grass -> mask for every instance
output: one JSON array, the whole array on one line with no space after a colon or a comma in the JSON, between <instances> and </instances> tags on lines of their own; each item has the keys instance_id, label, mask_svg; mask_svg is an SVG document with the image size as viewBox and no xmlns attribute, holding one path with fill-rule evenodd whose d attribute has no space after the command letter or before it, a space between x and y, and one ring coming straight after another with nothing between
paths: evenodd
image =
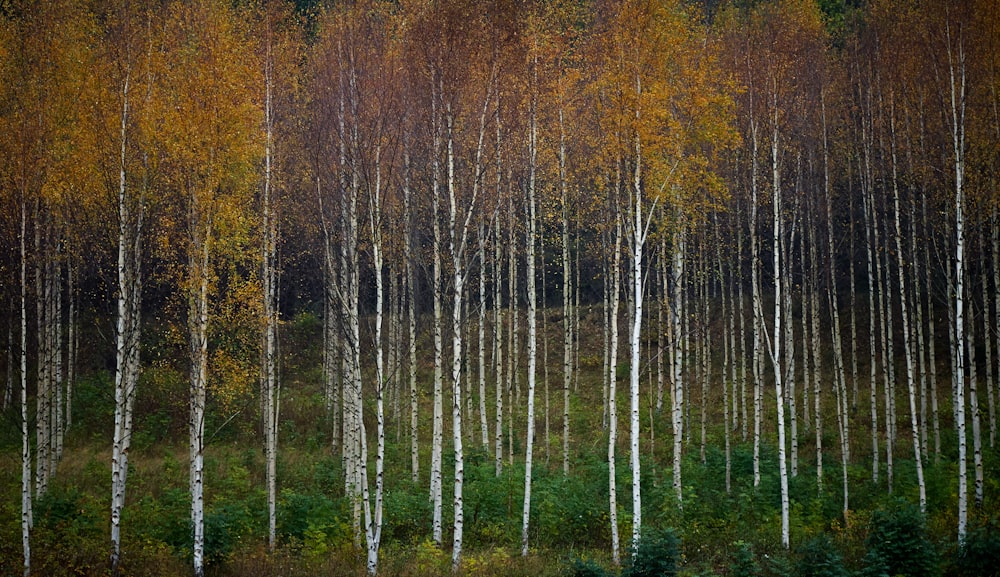
<instances>
[{"instance_id":1,"label":"grass","mask_svg":"<svg viewBox=\"0 0 1000 577\"><path fill-rule=\"evenodd\" d=\"M364 549L355 545L350 503L344 497L342 465L324 409L315 322L300 318L286 328L286 351L278 462L279 510L277 550L267 551L263 453L253 396L232 405L244 411L223 427L232 414L210 413L207 429L214 434L206 452L206 522L209 575L359 576L365 573ZM537 430L529 556L519 556L523 486L523 414L515 418L514 462L505 454L504 474L495 477L492 455L480 449L478 417L470 425L466 439L465 544L459 575L565 575L573 558L590 558L605 570L611 567L606 433L601 427L601 315L593 313L584 319L579 389L571 395L571 464L568 478L561 473L562 356L560 322L555 314L548 320L552 435L546 464L541 417ZM779 574L782 565L762 562L764 558L794 566L798 556L780 548L778 480L772 403L766 408L760 486L752 483L752 444L733 435L732 492L725 492L721 388L715 380L703 400L698 386L691 386L691 439L683 459L684 507L679 509L672 486L670 416L641 411L644 524L675 530L681 541L680 575L730 574L737 555L752 552L764 574ZM123 531L124 575L190 575L184 374L159 360L145 372L140 388ZM76 420L49 494L36 502L33 541L36 575L103 575L107 572L110 469L110 375L91 371L78 384ZM884 462L880 484L872 484L866 434L860 419L852 432L851 508L845 520L841 511L841 473L832 403L824 403L824 491L816 490L814 434L800 426L800 476L791 480L793 544L827 534L849 570L864 569L873 512L893 509L900 498L915 503L915 470L906 437L897 444L894 494L886 492ZM379 567L383 576L452 576L447 530L442 550L429 543L431 511L427 498L432 366L427 355L420 357L420 481L410 481L407 391L400 390L402 429L397 441L395 421L387 421L385 527ZM0 575L20 573L20 434L15 414L9 412L0 423ZM925 463L928 491L927 531L946 568L957 555L954 540L955 455L948 452ZM628 437L621 410L617 473L620 535L631 533L631 476L627 465ZM1000 495L1000 459L995 448L985 452L988 505ZM450 528L453 458L446 432L444 522ZM972 512L973 525L995 536L997 521L989 506ZM709 406L705 462L699 456L699 404ZM654 374L643 372L643 407L655 386ZM373 400L366 398L365 421L369 431L375 430ZM492 415L495 391L489 382L487 407ZM627 407L626 387L620 387L619 408ZM429 335L422 335L418 350L430 350Z\"/></svg>"}]
</instances>

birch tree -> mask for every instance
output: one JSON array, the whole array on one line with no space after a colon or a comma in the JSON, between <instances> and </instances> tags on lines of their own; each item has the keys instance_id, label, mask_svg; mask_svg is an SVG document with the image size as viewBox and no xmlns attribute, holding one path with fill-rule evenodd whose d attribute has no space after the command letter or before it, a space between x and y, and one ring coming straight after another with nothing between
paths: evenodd
<instances>
[{"instance_id":1,"label":"birch tree","mask_svg":"<svg viewBox=\"0 0 1000 577\"><path fill-rule=\"evenodd\" d=\"M258 125L255 100L246 95L253 78L246 40L235 26L236 16L219 2L193 6L174 4L169 7L160 45L166 47L162 57L164 86L169 86L157 120L170 130L164 134L167 160L184 207L186 227L186 267L182 287L187 300L187 321L190 368L189 460L189 487L192 501L193 553L194 573L199 577L204 573L204 458L206 395L208 383L208 338L213 254L221 229L226 231L219 248L229 250L237 232L239 201L249 190L250 169L258 154L255 142L242 136Z\"/></svg>"},{"instance_id":2,"label":"birch tree","mask_svg":"<svg viewBox=\"0 0 1000 577\"><path fill-rule=\"evenodd\" d=\"M135 132L138 122L134 117L144 98L148 100L150 65L147 54L143 71L141 61L149 46L143 46L143 33L148 31L148 22L142 22L141 15L121 5L112 16L108 37L109 68L115 75L108 79L118 93L109 102L118 109L113 117L118 119L116 157L109 155L109 165L117 164L117 278L115 332L116 349L114 434L112 446L111 553L111 572L118 575L121 552L121 514L125 504L125 490L129 466L128 459L131 442L133 410L140 367L139 358L140 354L143 235L146 208L145 189L149 167L136 162Z\"/></svg>"}]
</instances>

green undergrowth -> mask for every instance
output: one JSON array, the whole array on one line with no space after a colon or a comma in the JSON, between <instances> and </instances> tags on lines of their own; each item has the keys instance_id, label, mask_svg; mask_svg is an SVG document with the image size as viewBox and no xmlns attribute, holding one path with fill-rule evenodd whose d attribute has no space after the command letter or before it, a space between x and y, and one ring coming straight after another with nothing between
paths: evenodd
<instances>
[{"instance_id":1,"label":"green undergrowth","mask_svg":"<svg viewBox=\"0 0 1000 577\"><path fill-rule=\"evenodd\" d=\"M679 503L673 484L670 415L642 412L642 468L643 544L631 555L632 505L627 433L619 435L616 475L622 566L612 564L606 429L602 428L600 357L584 357L579 386L570 396L571 446L569 475L562 474L561 379L552 376L553 430L547 444L540 419L536 431L529 556L520 556L524 476L524 414L515 414L512 464L506 454L500 474L476 430L467 435L465 457L464 546L459 575L509 576L637 577L641 575L699 577L994 576L1000 567L1000 513L995 512L1000 490L1000 457L996 449L985 448L985 505L979 509L970 502L969 539L960 547L956 542L957 443L949 429L943 431L944 454L925 460L927 512L919 511L916 469L903 439L896 452L892 494L888 492L884 456L878 484L874 482L859 427L852 438L854 461L846 470L850 496L849 511L843 512L842 480L834 415L826 415L824 476L816 478L815 436L800 422L799 473L790 479L791 548L781 547L780 489L773 429L763 431L760 484L753 483L753 446L737 433L732 436L731 481L727 491L724 434L717 415L710 417L702 459L697 414L692 414L693 433L682 460L682 498ZM345 497L340 450L332 445L333 424L325 412L315 318L305 314L287 326L286 350L293 351L284 367L278 465L277 543L274 552L267 549L267 506L260 422L253 394L233 397L228 404L210 401L206 424L206 557L209 576L364 576L366 555L353 526L353 506ZM185 380L181 362L161 362L151 353L139 385L126 505L122 519L123 575L191 575ZM107 575L109 554L111 374L99 371L84 374L77 385L73 428L49 492L34 503L33 564L35 575ZM380 571L383 576L453 576L450 551L454 461L449 440L444 449L444 547L431 543L432 509L427 497L430 453L430 398L421 395L420 474L411 480L406 392L400 397L402 424L396 424L391 394L387 396L386 485ZM11 410L0 419L0 575L20 575L20 416ZM432 366L422 357L418 373L421 390L428 389ZM366 424L374 431L374 405L365 407ZM552 375L561 374L556 355L550 355Z\"/></svg>"}]
</instances>

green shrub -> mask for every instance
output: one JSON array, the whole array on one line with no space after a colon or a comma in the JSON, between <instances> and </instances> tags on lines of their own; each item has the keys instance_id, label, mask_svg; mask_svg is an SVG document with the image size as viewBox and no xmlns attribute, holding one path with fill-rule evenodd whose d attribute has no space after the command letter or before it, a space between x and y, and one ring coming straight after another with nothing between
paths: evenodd
<instances>
[{"instance_id":1,"label":"green shrub","mask_svg":"<svg viewBox=\"0 0 1000 577\"><path fill-rule=\"evenodd\" d=\"M344 508L344 503L335 501L323 495L297 493L289 489L281 491L280 501L277 509L277 532L284 540L308 545L314 549L322 549L328 544L351 539L349 524L346 520L349 513Z\"/></svg>"},{"instance_id":2,"label":"green shrub","mask_svg":"<svg viewBox=\"0 0 1000 577\"><path fill-rule=\"evenodd\" d=\"M733 577L759 577L761 574L761 570L754 553L750 545L742 540L735 543L735 549L732 562L730 566L730 575Z\"/></svg>"},{"instance_id":3,"label":"green shrub","mask_svg":"<svg viewBox=\"0 0 1000 577\"><path fill-rule=\"evenodd\" d=\"M868 548L865 563L867 574L877 574L881 572L893 576L901 575L909 577L930 577L938 574L938 557L935 549L928 537L924 515L913 504L901 504L894 509L874 512L869 533L866 543Z\"/></svg>"},{"instance_id":4,"label":"green shrub","mask_svg":"<svg viewBox=\"0 0 1000 577\"><path fill-rule=\"evenodd\" d=\"M1000 577L1000 531L995 527L986 526L977 528L969 532L964 545L958 551L955 568L958 575L973 577Z\"/></svg>"},{"instance_id":5,"label":"green shrub","mask_svg":"<svg viewBox=\"0 0 1000 577\"><path fill-rule=\"evenodd\" d=\"M622 573L622 577L674 577L677 572L677 562L679 558L679 541L672 530L660 530L647 528L643 531L637 547L633 544L629 558Z\"/></svg>"},{"instance_id":6,"label":"green shrub","mask_svg":"<svg viewBox=\"0 0 1000 577\"><path fill-rule=\"evenodd\" d=\"M843 564L841 556L830 540L826 535L820 535L803 544L799 550L800 556L796 566L797 576L802 577L848 577L848 573Z\"/></svg>"},{"instance_id":7,"label":"green shrub","mask_svg":"<svg viewBox=\"0 0 1000 577\"><path fill-rule=\"evenodd\" d=\"M383 538L385 542L396 541L403 543L417 543L426 536L427 530L431 525L432 521L431 503L426 494L415 487L410 486L400 490L387 490L384 497L384 515Z\"/></svg>"},{"instance_id":8,"label":"green shrub","mask_svg":"<svg viewBox=\"0 0 1000 577\"><path fill-rule=\"evenodd\" d=\"M574 556L569 560L564 574L567 577L608 577L609 573L600 565L592 559L578 557Z\"/></svg>"}]
</instances>

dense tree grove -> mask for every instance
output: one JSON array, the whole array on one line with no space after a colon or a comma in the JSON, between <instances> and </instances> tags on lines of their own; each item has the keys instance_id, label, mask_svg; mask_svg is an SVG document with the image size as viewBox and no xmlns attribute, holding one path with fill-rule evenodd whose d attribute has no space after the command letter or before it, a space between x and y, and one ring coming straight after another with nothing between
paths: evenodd
<instances>
[{"instance_id":1,"label":"dense tree grove","mask_svg":"<svg viewBox=\"0 0 1000 577\"><path fill-rule=\"evenodd\" d=\"M584 551L624 574L678 570L781 574L780 565L760 565L753 551L798 559L807 575L819 565L882 574L935 574L950 553L954 570L983 574L975 560L999 556L996 470L1000 357L1000 1L461 0L247 1L12 0L0 3L0 304L3 380L0 572L132 574L183 563L195 574L250 571L247 559L287 559L320 574L359 555L348 572L429 571L477 573L504 563L481 552L500 549L528 559L541 548ZM579 574L603 569L579 558L569 566Z\"/></svg>"}]
</instances>

